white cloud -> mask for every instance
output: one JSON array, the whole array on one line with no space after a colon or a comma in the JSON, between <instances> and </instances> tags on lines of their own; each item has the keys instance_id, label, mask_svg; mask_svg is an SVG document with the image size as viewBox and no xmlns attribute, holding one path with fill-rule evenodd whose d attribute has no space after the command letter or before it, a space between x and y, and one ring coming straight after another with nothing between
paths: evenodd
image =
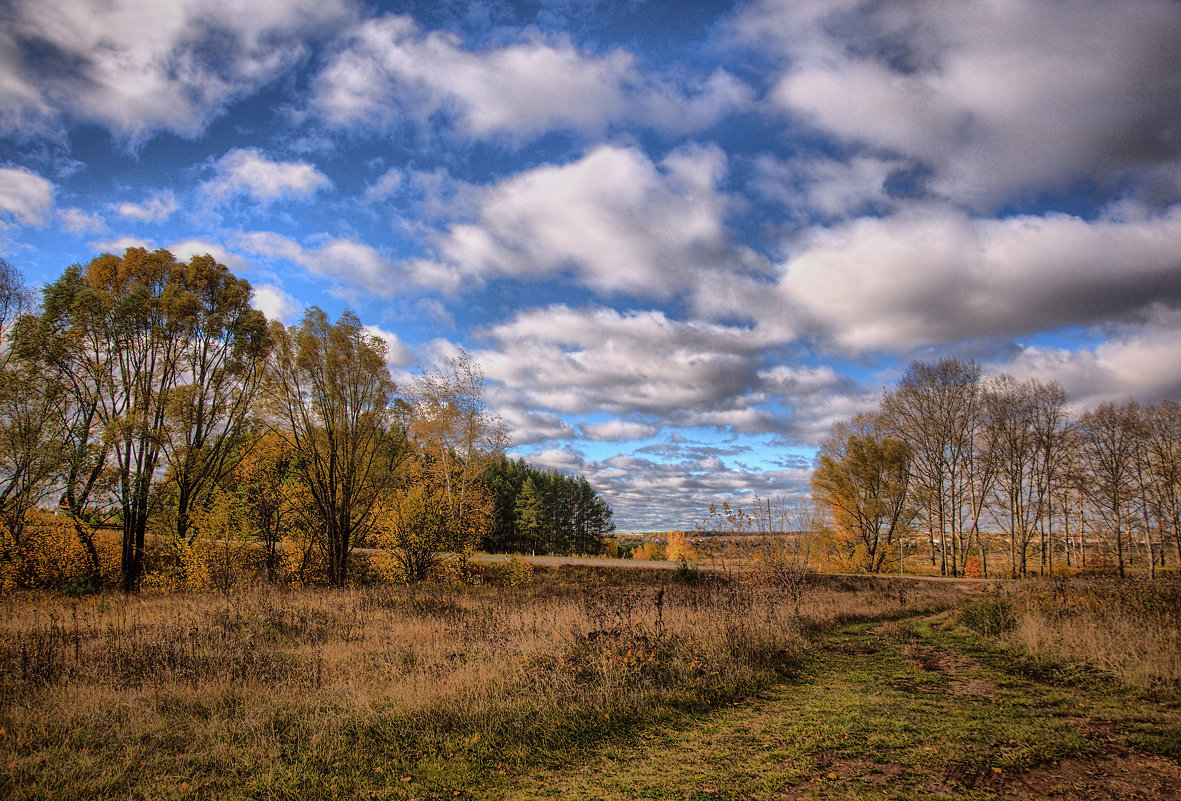
<instances>
[{"instance_id":1,"label":"white cloud","mask_svg":"<svg viewBox=\"0 0 1181 801\"><path fill-rule=\"evenodd\" d=\"M1146 403L1181 397L1181 311L1158 307L1152 309L1145 320L1114 334L1108 333L1103 342L1092 346L1074 349L1043 346L1027 346L1010 362L994 366L997 372L1006 371L1020 377L1059 382L1067 392L1068 399L1077 410L1092 408L1106 401L1121 402L1131 397Z\"/></svg>"},{"instance_id":2,"label":"white cloud","mask_svg":"<svg viewBox=\"0 0 1181 801\"><path fill-rule=\"evenodd\" d=\"M1162 217L1123 222L1110 220L1088 221L1062 214L982 220L941 209L922 208L888 218L863 218L837 227L815 231L784 266L781 290L786 307L804 318L826 338L854 351L907 349L977 337L1009 337L1062 326L1088 325L1132 314L1157 301L1181 305L1181 207Z\"/></svg>"},{"instance_id":3,"label":"white cloud","mask_svg":"<svg viewBox=\"0 0 1181 801\"><path fill-rule=\"evenodd\" d=\"M86 233L100 233L106 231L106 223L100 215L77 208L58 208L57 214L63 229L71 233L79 234Z\"/></svg>"},{"instance_id":4,"label":"white cloud","mask_svg":"<svg viewBox=\"0 0 1181 801\"><path fill-rule=\"evenodd\" d=\"M193 138L230 103L267 83L305 58L312 40L332 33L354 16L350 0L264 0L248 3L229 0L113 0L97 4L88 0L11 0L0 37L0 128L26 131L38 125L55 125L60 116L97 123L134 146L162 129Z\"/></svg>"},{"instance_id":5,"label":"white cloud","mask_svg":"<svg viewBox=\"0 0 1181 801\"><path fill-rule=\"evenodd\" d=\"M887 190L888 179L906 166L901 160L866 156L855 156L845 161L824 157L799 157L785 162L765 154L754 161L755 174L749 184L750 189L760 197L785 207L793 218L809 221L816 219L839 219L868 212L889 210L894 204Z\"/></svg>"},{"instance_id":6,"label":"white cloud","mask_svg":"<svg viewBox=\"0 0 1181 801\"><path fill-rule=\"evenodd\" d=\"M551 410L563 414L605 413L622 417L638 415L674 420L693 415L745 408L751 401L749 394L757 384L761 344L749 330L705 323L672 321L659 311L621 313L610 309L575 309L559 306L519 312L511 321L492 326L482 334L493 341L496 347L473 354L483 366L488 379L503 385L504 407ZM607 431L590 426L590 432Z\"/></svg>"},{"instance_id":7,"label":"white cloud","mask_svg":"<svg viewBox=\"0 0 1181 801\"><path fill-rule=\"evenodd\" d=\"M218 243L195 239L189 239L170 244L167 249L181 261L186 261L197 255L210 255L218 262L224 265L240 277L242 273L250 271L251 265L242 256L227 249Z\"/></svg>"},{"instance_id":8,"label":"white cloud","mask_svg":"<svg viewBox=\"0 0 1181 801\"><path fill-rule=\"evenodd\" d=\"M125 202L119 204L114 208L120 217L147 222L160 222L166 219L180 207L173 193L167 190L156 194L140 204Z\"/></svg>"},{"instance_id":9,"label":"white cloud","mask_svg":"<svg viewBox=\"0 0 1181 801\"><path fill-rule=\"evenodd\" d=\"M29 170L22 168L0 167L0 213L9 215L20 224L38 226L42 225L52 206L54 193L54 184Z\"/></svg>"},{"instance_id":10,"label":"white cloud","mask_svg":"<svg viewBox=\"0 0 1181 801\"><path fill-rule=\"evenodd\" d=\"M373 247L354 240L342 238L321 238L311 247L306 248L292 240L272 232L250 232L237 236L236 245L247 251L270 258L283 258L300 265L312 275L334 279L348 286L358 287L383 297L393 294L400 282L400 269Z\"/></svg>"},{"instance_id":11,"label":"white cloud","mask_svg":"<svg viewBox=\"0 0 1181 801\"><path fill-rule=\"evenodd\" d=\"M782 71L769 96L772 105L848 142L921 160L934 171L930 187L946 196L968 204L991 204L1011 193L1067 186L1085 176L1110 185L1125 170L1179 161L1177 93L1181 87L1181 67L1174 56L1181 33L1181 15L1171 0L1124 3L1084 0L1066 5L1050 0L968 0L933 5L919 0L758 0L739 13L731 24L736 38L781 60Z\"/></svg>"},{"instance_id":12,"label":"white cloud","mask_svg":"<svg viewBox=\"0 0 1181 801\"><path fill-rule=\"evenodd\" d=\"M438 262L417 264L419 273L444 282L448 273L479 278L501 275L537 279L571 272L579 282L605 294L624 292L660 297L696 288L706 273L736 273L762 270L764 266L755 256L732 245L725 226L726 200L716 189L726 165L722 151L712 147L692 147L676 151L657 166L636 148L601 146L574 163L558 166L547 165L521 173L484 190L473 220L453 224L434 242Z\"/></svg>"},{"instance_id":13,"label":"white cloud","mask_svg":"<svg viewBox=\"0 0 1181 801\"><path fill-rule=\"evenodd\" d=\"M567 37L528 32L511 44L479 50L468 48L457 35L441 31L423 32L410 17L386 15L358 25L315 80L312 108L331 124L343 127L387 127L410 121L422 124L440 112L450 118L461 133L472 138L503 137L520 141L550 130L565 129L594 134L602 133L610 122L625 119L661 129L683 132L708 127L729 112L752 104L752 90L721 69L696 85L669 77L648 79L637 69L633 56L620 48L599 55L579 51Z\"/></svg>"},{"instance_id":14,"label":"white cloud","mask_svg":"<svg viewBox=\"0 0 1181 801\"><path fill-rule=\"evenodd\" d=\"M422 33L410 17L386 16L361 23L352 33L348 45L334 56L315 81L313 105L330 123L345 126L395 123L407 115L424 121L439 110L454 115L460 128L470 136L525 135L555 127L600 129L605 115L616 114L623 104L622 83L633 75L632 58L619 50L598 58L584 56L566 39L528 39L506 47L478 52L466 49L456 35L440 32Z\"/></svg>"},{"instance_id":15,"label":"white cloud","mask_svg":"<svg viewBox=\"0 0 1181 801\"><path fill-rule=\"evenodd\" d=\"M89 244L95 251L117 255L121 255L129 248L142 248L151 250L156 247L152 240L134 236L125 235L111 239L92 242Z\"/></svg>"},{"instance_id":16,"label":"white cloud","mask_svg":"<svg viewBox=\"0 0 1181 801\"><path fill-rule=\"evenodd\" d=\"M386 360L390 366L404 366L411 365L417 362L418 358L412 349L408 346L394 333L373 325L367 325L363 327L367 333L383 341L387 347Z\"/></svg>"},{"instance_id":17,"label":"white cloud","mask_svg":"<svg viewBox=\"0 0 1181 801\"><path fill-rule=\"evenodd\" d=\"M396 167L388 170L375 182L365 190L364 197L366 202L373 203L391 195L402 183L401 171Z\"/></svg>"},{"instance_id":18,"label":"white cloud","mask_svg":"<svg viewBox=\"0 0 1181 801\"><path fill-rule=\"evenodd\" d=\"M215 163L216 176L201 185L202 190L214 203L222 203L238 196L244 196L264 205L282 198L307 199L317 191L330 185L329 179L312 165L305 162L278 162L269 160L261 151L253 148L230 150Z\"/></svg>"},{"instance_id":19,"label":"white cloud","mask_svg":"<svg viewBox=\"0 0 1181 801\"><path fill-rule=\"evenodd\" d=\"M263 313L270 320L277 320L291 325L303 311L303 305L294 297L277 285L269 283L261 283L253 286L252 306Z\"/></svg>"},{"instance_id":20,"label":"white cloud","mask_svg":"<svg viewBox=\"0 0 1181 801\"><path fill-rule=\"evenodd\" d=\"M660 431L660 427L647 423L631 422L623 420L613 420L601 423L584 423L578 427L582 435L591 440L614 442L623 442L647 439L657 435Z\"/></svg>"}]
</instances>

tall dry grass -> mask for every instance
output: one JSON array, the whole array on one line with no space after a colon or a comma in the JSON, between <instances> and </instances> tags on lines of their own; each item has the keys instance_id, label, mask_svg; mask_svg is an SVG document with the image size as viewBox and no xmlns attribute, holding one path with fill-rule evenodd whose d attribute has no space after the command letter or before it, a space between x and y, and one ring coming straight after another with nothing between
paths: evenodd
<instances>
[{"instance_id":1,"label":"tall dry grass","mask_svg":"<svg viewBox=\"0 0 1181 801\"><path fill-rule=\"evenodd\" d=\"M1174 580L1128 580L1076 578L1068 581L1039 582L1017 588L1008 598L1012 611L1012 629L1002 635L1004 642L1044 660L1093 666L1114 676L1128 686L1174 698L1181 698L1181 582Z\"/></svg>"},{"instance_id":2,"label":"tall dry grass","mask_svg":"<svg viewBox=\"0 0 1181 801\"><path fill-rule=\"evenodd\" d=\"M65 798L167 795L221 797L327 797L373 792L398 797L399 785L377 770L393 771L440 791L481 771L562 760L570 751L650 722L724 702L779 680L806 653L808 630L862 617L888 616L954 604L954 591L942 586L906 591L873 579L827 581L809 587L796 616L793 601L773 584L695 576L690 583L669 583L669 574L620 576L541 569L537 581L518 587L324 589L285 591L259 587L223 594L185 595L9 598L0 625L0 735L0 795L12 798Z\"/></svg>"}]
</instances>

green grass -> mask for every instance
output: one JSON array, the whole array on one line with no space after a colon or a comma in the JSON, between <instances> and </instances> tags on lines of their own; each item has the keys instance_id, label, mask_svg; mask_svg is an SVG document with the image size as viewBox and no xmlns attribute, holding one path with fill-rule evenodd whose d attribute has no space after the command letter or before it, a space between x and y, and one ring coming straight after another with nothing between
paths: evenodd
<instances>
[{"instance_id":1,"label":"green grass","mask_svg":"<svg viewBox=\"0 0 1181 801\"><path fill-rule=\"evenodd\" d=\"M901 799L935 798L962 799L993 798L995 791L1020 785L1029 776L1053 775L1061 762L1099 760L1112 748L1177 758L1179 711L1168 706L1124 703L1122 692L1088 686L1061 687L1030 678L1022 665L1005 662L1005 652L990 651L977 639L947 628L945 618L938 621L915 619L910 626L872 627L860 623L820 638L798 680L706 716L693 717L669 732L614 743L576 768L526 778L510 788L490 787L484 797L589 799L782 798ZM1079 720L1097 721L1115 742L1098 742Z\"/></svg>"}]
</instances>

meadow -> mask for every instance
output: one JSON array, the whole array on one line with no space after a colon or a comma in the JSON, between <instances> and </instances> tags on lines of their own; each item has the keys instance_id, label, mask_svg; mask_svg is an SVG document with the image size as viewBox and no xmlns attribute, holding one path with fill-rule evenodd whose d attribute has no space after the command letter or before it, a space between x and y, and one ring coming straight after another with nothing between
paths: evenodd
<instances>
[{"instance_id":1,"label":"meadow","mask_svg":"<svg viewBox=\"0 0 1181 801\"><path fill-rule=\"evenodd\" d=\"M475 584L284 589L246 583L223 592L10 596L0 626L0 793L4 798L390 798L617 797L800 797L828 787L858 766L871 774L878 758L911 771L892 785L859 780L853 790L888 789L897 798L959 792L936 767L947 754L904 750L907 737L949 738L987 778L990 764L1024 771L1086 750L1060 731L1043 749L1004 764L983 744L976 714L938 665L963 659L1014 678L1025 697L1075 687L1130 694L1125 708L1177 709L1176 585L1162 582L991 585L811 574L801 586L786 586L772 574L563 566L521 572L512 565L482 565ZM1140 743L1167 767L1181 757L1178 715L1141 716ZM988 742L1036 738L1031 720L1055 720L1039 699L1020 721L992 710ZM775 736L775 749L796 748L773 766L742 767L771 747L717 740L718 731ZM1092 640L1092 623L1110 629L1109 656L1066 648L1066 640ZM881 720L841 705L857 676L865 676L867 697L852 706L868 710L886 703ZM1153 648L1131 649L1150 630L1162 630ZM907 736L883 722L891 715L915 729ZM945 704L936 715L914 701L917 686L925 702ZM1037 635L1040 626L1057 626L1059 640ZM826 741L841 725L851 727L836 744ZM860 728L873 719L881 729L868 735ZM798 726L823 727L803 737Z\"/></svg>"}]
</instances>

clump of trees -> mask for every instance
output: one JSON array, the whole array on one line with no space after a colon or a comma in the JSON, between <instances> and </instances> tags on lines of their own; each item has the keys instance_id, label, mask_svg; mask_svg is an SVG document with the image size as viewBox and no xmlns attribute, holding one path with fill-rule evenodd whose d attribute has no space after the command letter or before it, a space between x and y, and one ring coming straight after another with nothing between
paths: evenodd
<instances>
[{"instance_id":1,"label":"clump of trees","mask_svg":"<svg viewBox=\"0 0 1181 801\"><path fill-rule=\"evenodd\" d=\"M584 479L542 472L504 457L508 431L483 403L483 374L465 353L427 371L406 387L396 387L386 364L386 345L348 311L335 321L313 306L296 326L269 321L250 305L251 286L207 255L180 262L168 251L130 248L121 256L104 254L84 266L73 265L36 297L9 263L0 259L0 585L46 584L49 561L73 564L89 586L115 581L128 593L142 586L151 542L173 550L188 573L195 554L230 553L234 544L271 579L322 580L338 586L347 582L351 555L362 544L387 547L401 566L400 577L413 582L428 577L446 553L468 553L475 549L597 552L610 528L610 509Z\"/></svg>"},{"instance_id":2,"label":"clump of trees","mask_svg":"<svg viewBox=\"0 0 1181 801\"><path fill-rule=\"evenodd\" d=\"M1063 389L1055 383L984 375L978 364L949 358L934 363L914 362L874 412L837 425L820 450L812 482L813 494L831 514L832 544L871 573L899 563L903 537L926 539L930 562L945 575L963 575L970 561L977 562L986 576L990 559L1002 552L1014 578L1034 570L1051 571L1057 565L1081 566L1111 557L1121 575L1138 561L1152 572L1166 564L1171 549L1181 561L1181 407L1171 399L1145 407L1132 400L1104 404L1071 417Z\"/></svg>"},{"instance_id":3,"label":"clump of trees","mask_svg":"<svg viewBox=\"0 0 1181 801\"><path fill-rule=\"evenodd\" d=\"M613 514L609 505L582 476L570 476L533 467L520 460L500 457L490 465L488 481L494 498L493 519L481 546L487 551L550 554L601 554L608 536L614 531Z\"/></svg>"}]
</instances>

